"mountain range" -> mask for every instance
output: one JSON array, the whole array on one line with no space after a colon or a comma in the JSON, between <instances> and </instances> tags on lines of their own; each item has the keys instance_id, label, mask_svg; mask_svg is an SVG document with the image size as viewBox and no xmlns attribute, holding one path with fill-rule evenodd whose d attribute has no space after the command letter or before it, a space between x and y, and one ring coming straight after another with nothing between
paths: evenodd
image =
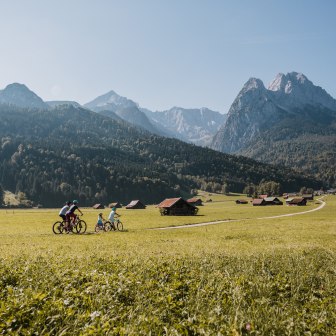
<instances>
[{"instance_id":1,"label":"mountain range","mask_svg":"<svg viewBox=\"0 0 336 336\"><path fill-rule=\"evenodd\" d=\"M208 147L221 152L249 157L267 163L290 167L302 172L312 174L329 185L335 185L336 181L335 169L336 137L336 100L320 87L313 84L305 75L295 72L285 74L278 74L266 89L261 79L250 78L239 93L226 115L204 108L187 109L179 107L174 107L165 111L151 111L140 106L135 102L112 91L98 97L83 106L74 101L53 101L45 102L23 84L10 84L4 90L0 90L0 104L7 104L23 108L48 110L66 106L86 109L125 125L138 128L156 135L168 138L176 138L186 142Z\"/></svg>"},{"instance_id":2,"label":"mountain range","mask_svg":"<svg viewBox=\"0 0 336 336\"><path fill-rule=\"evenodd\" d=\"M184 142L176 139L159 136L134 126L120 118L112 118L81 107L65 104L46 109L30 108L21 108L13 105L3 104L0 108L0 187L15 193L22 192L36 204L53 207L60 205L67 199L79 199L81 205L87 206L97 203L107 204L113 201L125 203L133 199L140 199L146 203L157 203L166 198L182 196L189 197L193 194L193 190L201 189L213 192L221 192L225 191L242 192L247 185L258 185L266 180L281 186L282 190L297 190L303 186L318 188L322 182L289 169L280 169L272 165L261 165L252 159L230 155Z\"/></svg>"}]
</instances>

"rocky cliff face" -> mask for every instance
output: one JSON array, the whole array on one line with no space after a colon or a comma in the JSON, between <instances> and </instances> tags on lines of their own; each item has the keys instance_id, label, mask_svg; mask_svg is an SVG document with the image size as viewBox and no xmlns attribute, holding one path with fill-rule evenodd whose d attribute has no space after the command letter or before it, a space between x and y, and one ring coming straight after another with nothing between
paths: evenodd
<instances>
[{"instance_id":1,"label":"rocky cliff face","mask_svg":"<svg viewBox=\"0 0 336 336\"><path fill-rule=\"evenodd\" d=\"M285 75L279 73L266 90L261 80L252 77L244 86L233 103L229 111L227 120L214 137L211 146L212 148L223 152L232 153L245 149L252 143L254 139L261 136L264 131L268 130L281 121L288 119L301 113L304 119L304 111L307 107L316 109L316 113L320 113L322 109L330 111L336 111L336 100L331 97L327 92L320 87L316 86L302 74L294 72Z\"/></svg>"}]
</instances>

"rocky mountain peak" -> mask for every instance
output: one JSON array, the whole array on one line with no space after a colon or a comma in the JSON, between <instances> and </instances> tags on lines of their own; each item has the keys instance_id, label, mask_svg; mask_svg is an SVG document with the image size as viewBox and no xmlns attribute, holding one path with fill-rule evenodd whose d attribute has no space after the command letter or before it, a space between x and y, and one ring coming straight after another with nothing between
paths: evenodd
<instances>
[{"instance_id":1,"label":"rocky mountain peak","mask_svg":"<svg viewBox=\"0 0 336 336\"><path fill-rule=\"evenodd\" d=\"M133 101L125 97L119 95L114 91L112 90L96 98L92 101L84 105L86 107L90 109L104 108L109 107L108 109L117 109L123 107L121 108L137 107L137 104Z\"/></svg>"},{"instance_id":2,"label":"rocky mountain peak","mask_svg":"<svg viewBox=\"0 0 336 336\"><path fill-rule=\"evenodd\" d=\"M241 91L241 92L245 92L253 90L265 90L265 87L263 83L260 79L251 77L247 82L246 82Z\"/></svg>"},{"instance_id":3,"label":"rocky mountain peak","mask_svg":"<svg viewBox=\"0 0 336 336\"><path fill-rule=\"evenodd\" d=\"M0 103L14 105L21 107L28 108L48 108L47 104L43 102L43 100L32 91L28 89L26 85L18 83L14 83L7 85L5 89L0 90Z\"/></svg>"},{"instance_id":4,"label":"rocky mountain peak","mask_svg":"<svg viewBox=\"0 0 336 336\"><path fill-rule=\"evenodd\" d=\"M318 86L315 86L304 74L296 72L286 73L288 74L279 73L267 88L273 94L273 98L277 100L279 105L287 108L301 108L307 105L316 106L322 106L336 111L336 102L325 90Z\"/></svg>"},{"instance_id":5,"label":"rocky mountain peak","mask_svg":"<svg viewBox=\"0 0 336 336\"><path fill-rule=\"evenodd\" d=\"M300 86L313 86L313 83L310 81L308 79L304 74L295 72L292 72L287 74L279 73L272 82L268 85L268 90L276 92L279 91L289 94L297 87Z\"/></svg>"}]
</instances>

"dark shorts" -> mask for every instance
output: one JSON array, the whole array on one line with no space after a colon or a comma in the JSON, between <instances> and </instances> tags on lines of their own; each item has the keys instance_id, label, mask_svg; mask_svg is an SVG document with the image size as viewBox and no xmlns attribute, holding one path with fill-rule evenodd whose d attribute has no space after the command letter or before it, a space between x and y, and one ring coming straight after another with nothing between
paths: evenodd
<instances>
[{"instance_id":1,"label":"dark shorts","mask_svg":"<svg viewBox=\"0 0 336 336\"><path fill-rule=\"evenodd\" d=\"M65 221L66 220L66 216L64 215L60 215L62 214L58 215Z\"/></svg>"}]
</instances>

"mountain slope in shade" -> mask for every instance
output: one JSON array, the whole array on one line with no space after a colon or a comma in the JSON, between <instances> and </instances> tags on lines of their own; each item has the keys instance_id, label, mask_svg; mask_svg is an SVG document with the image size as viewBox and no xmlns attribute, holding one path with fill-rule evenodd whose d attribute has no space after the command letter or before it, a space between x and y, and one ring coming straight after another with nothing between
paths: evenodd
<instances>
[{"instance_id":1,"label":"mountain slope in shade","mask_svg":"<svg viewBox=\"0 0 336 336\"><path fill-rule=\"evenodd\" d=\"M280 74L274 79L267 90L259 79L250 79L244 86L230 108L226 122L214 137L211 147L223 152L241 154L268 163L274 163L295 168L311 173L333 184L336 177L335 173L336 139L336 101L325 90L309 81L303 74L293 72L286 75Z\"/></svg>"},{"instance_id":2,"label":"mountain slope in shade","mask_svg":"<svg viewBox=\"0 0 336 336\"><path fill-rule=\"evenodd\" d=\"M0 91L0 104L7 104L25 108L30 108L47 109L48 105L38 96L33 92L27 88L24 84L14 83L9 85L4 89Z\"/></svg>"},{"instance_id":3,"label":"mountain slope in shade","mask_svg":"<svg viewBox=\"0 0 336 336\"><path fill-rule=\"evenodd\" d=\"M108 111L112 111L121 118L130 123L156 134L161 134L161 132L152 124L148 118L139 108L137 104L133 101L127 98L120 96L113 91L109 91L109 92L96 98L83 106L95 112Z\"/></svg>"},{"instance_id":4,"label":"mountain slope in shade","mask_svg":"<svg viewBox=\"0 0 336 336\"><path fill-rule=\"evenodd\" d=\"M178 107L174 107L169 110L160 112L153 112L143 109L143 110L157 128L161 128L170 135L181 140L203 146L210 145L213 136L219 129L221 124L225 121L226 115L211 110L206 108L196 109L186 109Z\"/></svg>"}]
</instances>

